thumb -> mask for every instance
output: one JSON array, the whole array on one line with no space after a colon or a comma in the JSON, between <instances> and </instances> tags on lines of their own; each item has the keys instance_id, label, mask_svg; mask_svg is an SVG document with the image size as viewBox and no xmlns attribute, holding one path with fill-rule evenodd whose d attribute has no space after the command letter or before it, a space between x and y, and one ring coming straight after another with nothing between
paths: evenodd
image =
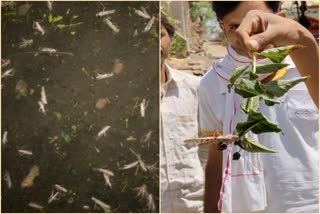
<instances>
[{"instance_id":1,"label":"thumb","mask_svg":"<svg viewBox=\"0 0 320 214\"><path fill-rule=\"evenodd\" d=\"M264 50L266 46L268 46L273 43L272 42L274 38L274 34L268 30L261 33L257 34L254 35L249 38L246 44L247 48L252 51Z\"/></svg>"}]
</instances>

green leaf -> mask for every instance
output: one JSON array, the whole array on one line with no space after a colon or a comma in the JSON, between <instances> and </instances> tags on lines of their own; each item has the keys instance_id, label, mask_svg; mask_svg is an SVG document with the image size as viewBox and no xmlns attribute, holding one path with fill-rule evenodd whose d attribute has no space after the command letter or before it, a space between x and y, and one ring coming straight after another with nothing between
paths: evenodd
<instances>
[{"instance_id":1,"label":"green leaf","mask_svg":"<svg viewBox=\"0 0 320 214\"><path fill-rule=\"evenodd\" d=\"M52 23L58 22L62 20L64 18L61 16L57 16L52 18Z\"/></svg>"},{"instance_id":2,"label":"green leaf","mask_svg":"<svg viewBox=\"0 0 320 214\"><path fill-rule=\"evenodd\" d=\"M277 97L281 97L282 96L290 89L299 83L304 81L310 77L311 76L305 76L305 77L290 79L292 80L278 80L270 81L270 82L266 84L262 84L263 87L266 91L267 92Z\"/></svg>"},{"instance_id":3,"label":"green leaf","mask_svg":"<svg viewBox=\"0 0 320 214\"><path fill-rule=\"evenodd\" d=\"M61 113L59 112L54 112L54 114L57 120L60 121L62 117Z\"/></svg>"},{"instance_id":4,"label":"green leaf","mask_svg":"<svg viewBox=\"0 0 320 214\"><path fill-rule=\"evenodd\" d=\"M289 65L289 64L276 63L274 64L257 64L256 67L256 73L259 74L265 74L274 72Z\"/></svg>"},{"instance_id":5,"label":"green leaf","mask_svg":"<svg viewBox=\"0 0 320 214\"><path fill-rule=\"evenodd\" d=\"M266 95L260 95L260 97L264 100L266 105L271 106L273 106L275 104L280 104L280 101L278 100L273 99L270 97Z\"/></svg>"},{"instance_id":6,"label":"green leaf","mask_svg":"<svg viewBox=\"0 0 320 214\"><path fill-rule=\"evenodd\" d=\"M69 33L72 35L75 35L76 33L77 32L73 31Z\"/></svg>"},{"instance_id":7,"label":"green leaf","mask_svg":"<svg viewBox=\"0 0 320 214\"><path fill-rule=\"evenodd\" d=\"M66 27L68 27L64 24L58 24L57 27L58 28L61 30L62 29Z\"/></svg>"},{"instance_id":8,"label":"green leaf","mask_svg":"<svg viewBox=\"0 0 320 214\"><path fill-rule=\"evenodd\" d=\"M254 96L256 97L247 98L242 101L241 108L244 112L248 114L250 110L257 111L259 108L259 96Z\"/></svg>"},{"instance_id":9,"label":"green leaf","mask_svg":"<svg viewBox=\"0 0 320 214\"><path fill-rule=\"evenodd\" d=\"M252 80L242 79L240 83L239 84L235 84L235 92L245 98L253 97L264 93L264 89L262 87L260 82L256 80Z\"/></svg>"},{"instance_id":10,"label":"green leaf","mask_svg":"<svg viewBox=\"0 0 320 214\"><path fill-rule=\"evenodd\" d=\"M276 152L264 146L258 142L253 139L249 138L244 138L243 140L235 142L236 145L238 145L245 150L249 152L261 152L274 153Z\"/></svg>"},{"instance_id":11,"label":"green leaf","mask_svg":"<svg viewBox=\"0 0 320 214\"><path fill-rule=\"evenodd\" d=\"M259 120L253 120L249 121L250 120L243 122L237 124L236 129L238 135L241 136L245 135L248 132L260 122Z\"/></svg>"},{"instance_id":12,"label":"green leaf","mask_svg":"<svg viewBox=\"0 0 320 214\"><path fill-rule=\"evenodd\" d=\"M233 86L235 82L241 75L242 74L246 71L250 64L246 64L246 65L241 66L235 69L232 73L231 77L229 81L230 82L228 86L229 91L229 93L232 86Z\"/></svg>"},{"instance_id":13,"label":"green leaf","mask_svg":"<svg viewBox=\"0 0 320 214\"><path fill-rule=\"evenodd\" d=\"M52 23L53 19L53 17L51 13L48 17L48 22L51 23Z\"/></svg>"},{"instance_id":14,"label":"green leaf","mask_svg":"<svg viewBox=\"0 0 320 214\"><path fill-rule=\"evenodd\" d=\"M67 133L66 133L63 131L62 130L61 137L66 143L69 143L71 140L71 136Z\"/></svg>"},{"instance_id":15,"label":"green leaf","mask_svg":"<svg viewBox=\"0 0 320 214\"><path fill-rule=\"evenodd\" d=\"M258 134L266 132L273 132L282 133L282 130L275 124L270 121L260 112L258 112L250 110L249 113L249 115L247 121L243 122L237 124L236 129L237 132L239 136L242 136L248 132L251 131L256 134Z\"/></svg>"},{"instance_id":16,"label":"green leaf","mask_svg":"<svg viewBox=\"0 0 320 214\"><path fill-rule=\"evenodd\" d=\"M295 50L302 48L304 46L298 45L290 45L292 46L288 46L282 47L269 49L264 51L260 53L255 53L255 54L263 56L269 58L272 62L276 63L280 63L284 58Z\"/></svg>"},{"instance_id":17,"label":"green leaf","mask_svg":"<svg viewBox=\"0 0 320 214\"><path fill-rule=\"evenodd\" d=\"M259 123L251 129L252 132L256 134L258 134L267 132L271 132L282 133L282 130L275 124L270 121L260 112L251 111L249 112L248 121L259 121Z\"/></svg>"}]
</instances>

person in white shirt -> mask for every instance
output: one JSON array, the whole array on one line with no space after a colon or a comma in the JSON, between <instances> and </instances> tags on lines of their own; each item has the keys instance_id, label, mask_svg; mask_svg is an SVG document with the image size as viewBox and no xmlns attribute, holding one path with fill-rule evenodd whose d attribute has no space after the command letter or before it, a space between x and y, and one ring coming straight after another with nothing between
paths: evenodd
<instances>
[{"instance_id":1,"label":"person in white shirt","mask_svg":"<svg viewBox=\"0 0 320 214\"><path fill-rule=\"evenodd\" d=\"M174 35L174 29L163 14L161 17L161 68L160 72L161 78L160 131L160 147L161 151L160 162L161 200L161 212L166 213L196 213L203 212L204 180L204 172L201 166L197 151L199 147L186 145L183 141L190 138L194 138L198 136L198 93L197 89L201 78L185 73L181 72L172 68L164 62L168 55L172 36Z\"/></svg>"},{"instance_id":2,"label":"person in white shirt","mask_svg":"<svg viewBox=\"0 0 320 214\"><path fill-rule=\"evenodd\" d=\"M205 212L319 212L318 201L319 194L318 181L318 108L319 86L318 78L319 66L319 54L318 45L311 33L297 22L274 14L279 10L279 2L255 2L223 2L213 2L213 7L217 15L220 26L230 43L228 47L228 54L222 59L216 62L201 80L199 88L199 106L200 128L206 130L221 130L224 135L233 133L238 122L246 121L246 115L240 110L240 104L243 98L236 94L233 89L229 94L227 86L233 70L241 65L251 62L250 53L267 49L271 47L277 47L298 44L306 47L292 53L283 62L289 64L285 72L278 73L272 78L285 79L310 75L306 83L300 83L289 90L287 94L279 98L283 103L270 107L260 101L260 110L271 121L277 124L285 134L265 133L257 135L250 133L251 137L257 139L260 143L277 153L252 153L241 150L239 146L231 144L222 152L218 150L216 145L212 144L210 148L206 171L205 188ZM233 160L233 154L240 151L241 157L237 160ZM260 63L272 63L267 59L258 59Z\"/></svg>"}]
</instances>

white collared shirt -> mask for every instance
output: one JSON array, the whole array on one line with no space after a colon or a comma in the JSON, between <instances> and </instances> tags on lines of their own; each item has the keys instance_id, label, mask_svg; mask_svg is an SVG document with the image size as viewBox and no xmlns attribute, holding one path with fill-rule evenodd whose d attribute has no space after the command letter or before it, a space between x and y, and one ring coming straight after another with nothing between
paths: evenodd
<instances>
[{"instance_id":1,"label":"white collared shirt","mask_svg":"<svg viewBox=\"0 0 320 214\"><path fill-rule=\"evenodd\" d=\"M183 142L185 139L198 137L198 87L200 78L171 68L167 65L167 74L168 80L162 89L160 126L161 128L160 142L161 154L161 167L160 171L161 191L161 212L203 212L204 181L204 175L197 152L199 147L195 146L190 147Z\"/></svg>"},{"instance_id":2,"label":"white collared shirt","mask_svg":"<svg viewBox=\"0 0 320 214\"><path fill-rule=\"evenodd\" d=\"M318 109L314 104L306 87L305 83L300 83L288 91L288 93L279 99L282 103L272 107L266 106L264 102L260 102L260 111L271 121L276 123L283 131L284 135L273 133L254 134L250 136L277 153L252 153L241 151L241 159L232 161L232 154L240 150L239 146L229 146L223 153L223 159L222 186L218 205L223 212L250 212L254 211L275 212L318 212ZM231 134L234 130L237 123L245 121L247 116L240 109L241 97L233 92L228 93L227 85L232 71L240 65L250 62L248 58L240 56L229 46L227 56L215 63L202 79L199 88L199 106L200 128L209 130L216 129L223 130L224 134ZM290 79L301 76L289 56L284 62L290 64L287 68L288 72L282 79ZM259 63L271 63L267 60L260 60Z\"/></svg>"}]
</instances>

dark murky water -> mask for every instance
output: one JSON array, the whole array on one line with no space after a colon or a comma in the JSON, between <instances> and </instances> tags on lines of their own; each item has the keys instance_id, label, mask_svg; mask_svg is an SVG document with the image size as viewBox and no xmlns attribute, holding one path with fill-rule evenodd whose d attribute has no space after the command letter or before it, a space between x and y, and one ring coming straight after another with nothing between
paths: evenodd
<instances>
[{"instance_id":1,"label":"dark murky water","mask_svg":"<svg viewBox=\"0 0 320 214\"><path fill-rule=\"evenodd\" d=\"M1 138L7 130L8 143L2 145L2 212L104 212L90 198L94 197L110 205L112 212L151 212L147 198L136 198L137 192L133 189L145 184L152 195L156 207L154 211L158 213L159 187L158 169L152 172L140 169L135 176L136 167L125 170L118 169L137 160L131 149L140 155L145 164L158 166L159 155L158 136L158 117L159 113L158 90L158 18L149 32L142 32L149 20L134 14L134 9L140 9L142 5L149 14L158 17L158 2L54 2L52 17L63 16L62 20L52 23L48 21L49 12L46 2L31 2L32 6L26 14L21 16L16 13L24 12L20 6L26 3L19 2L11 8L2 6L2 59L10 59L11 64L2 69L2 73L10 68L14 68L14 75L2 79L2 95ZM115 13L108 16L113 23L121 29L118 34L113 32L96 13L102 10L116 9ZM21 183L34 165L39 166L40 175L35 178L33 186L22 188ZM124 66L122 72L106 79L96 80L95 75L111 72L115 62L121 62ZM48 199L57 183L69 191L65 194L60 194L58 199L48 204ZM73 56L62 54L55 55L35 54L42 47L56 48L58 52L71 52ZM44 86L47 98L46 114L40 112L38 103L42 86ZM93 168L102 168L112 171L115 175L110 177L112 188L107 185L102 173ZM16 85L20 79L25 81L24 90L26 96L17 96ZM43 36L32 28L33 21L38 21L46 32ZM33 39L32 47L17 48L22 39ZM108 98L109 101L104 108L98 109L95 104L99 98ZM140 104L145 99L149 102L143 118L140 114ZM107 125L112 126L103 137L97 139L98 132ZM12 182L12 187L8 189L8 183L3 178L5 170L9 172ZM27 206L31 201L44 207L41 211ZM142 142L143 136L152 131L150 142ZM19 155L19 149L32 151L32 155ZM76 23L82 23L74 26L64 27Z\"/></svg>"}]
</instances>

